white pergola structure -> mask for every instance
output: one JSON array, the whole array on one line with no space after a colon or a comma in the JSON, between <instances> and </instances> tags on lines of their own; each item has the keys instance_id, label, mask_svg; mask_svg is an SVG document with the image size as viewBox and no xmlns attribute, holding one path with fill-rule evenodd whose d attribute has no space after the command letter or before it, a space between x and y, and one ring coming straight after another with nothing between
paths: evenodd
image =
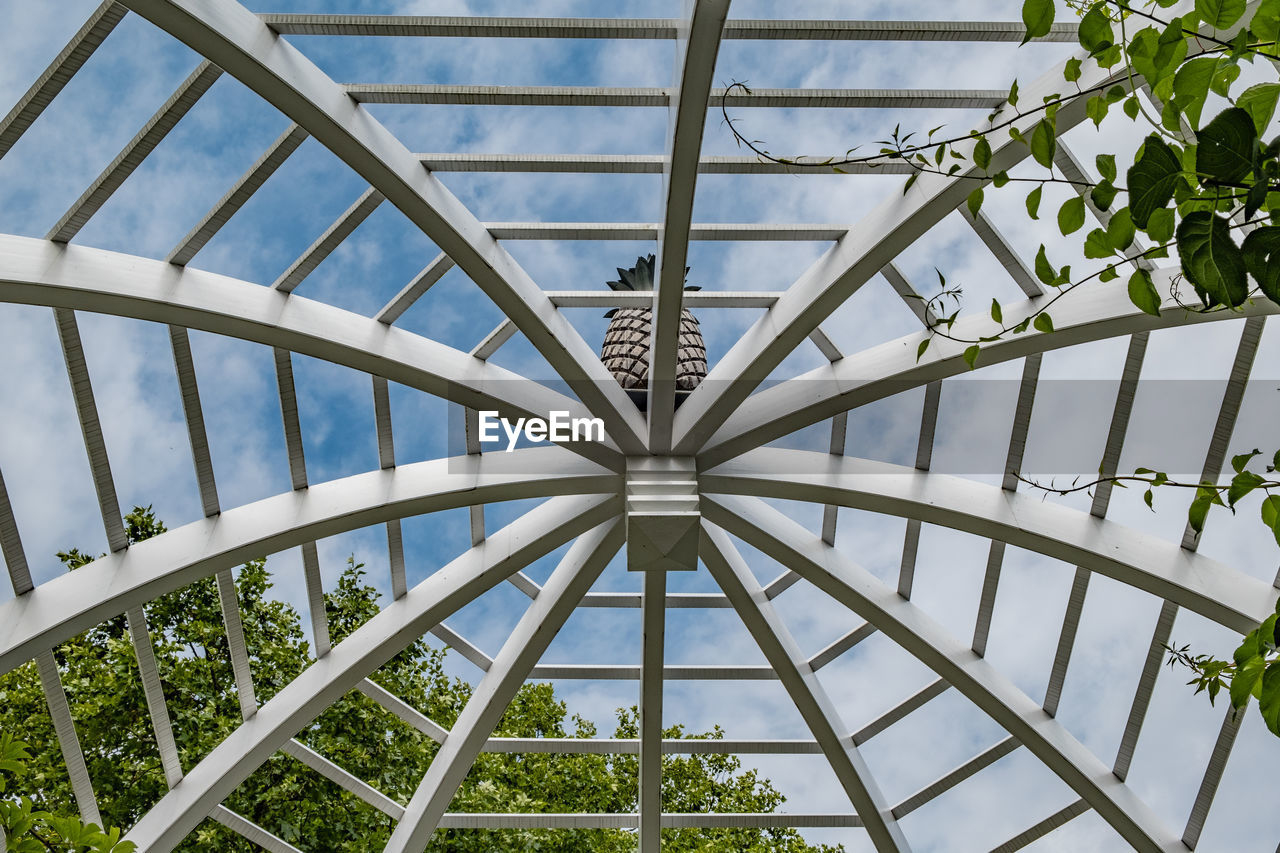
<instances>
[{"instance_id":1,"label":"white pergola structure","mask_svg":"<svg viewBox=\"0 0 1280 853\"><path fill-rule=\"evenodd\" d=\"M1174 544L1105 519L1112 489L1100 486L1087 513L1019 493L1011 472L998 487L929 471L942 384L967 370L960 346L939 339L918 359L928 314L895 259L963 202L976 183L968 161L956 176L925 175L852 225L704 224L692 219L698 175L784 173L787 168L753 158L702 155L707 114L724 100L712 77L722 39L1018 42L1023 28L1013 23L730 19L729 0L689 0L683 19L464 18L253 13L234 0L106 0L0 124L2 157L129 12L197 51L205 59L43 239L0 235L0 300L53 308L111 553L74 574L33 585L12 506L0 479L0 543L15 597L0 604L0 673L36 659L82 816L98 819L94 793L51 649L102 620L126 613L170 792L127 833L144 850L170 850L208 816L272 851L296 849L221 804L273 752L289 753L397 822L388 851L421 851L437 828L614 827L636 829L640 851L658 851L663 827L861 827L877 850L910 850L900 820L1010 753L1024 748L1072 789L1077 799L998 846L1015 851L1092 810L1135 850L1195 849L1241 722L1228 713L1184 826L1169 826L1125 782L1178 609L1244 633L1274 609L1276 587L1199 554L1193 530ZM83 311L168 325L205 519L128 548L76 317ZM666 89L338 84L287 39L288 35L674 40L674 82ZM292 125L163 260L79 246L75 236L221 74L230 75L287 117ZM372 103L659 106L669 111L666 151L660 156L413 153L362 105ZM188 333L194 329L273 347L293 491L240 507L219 502ZM217 578L244 722L204 760L183 774L153 656L143 604L209 575ZM195 269L197 254L309 136L369 184L358 200L275 281L265 286ZM1055 720L1090 577L1097 573L1163 600L1117 757L1105 762ZM447 809L475 756L484 751L638 753L640 805L636 814L470 814ZM663 753L821 754L850 802L842 813L663 814L661 804ZM1056 332L1011 337L984 348L983 365L1022 359L1023 375L1008 453L1008 472L1019 470L1043 352L1124 336L1130 345L1104 453L1103 472L1116 472L1149 331L1241 316L1166 310L1159 319L1136 310L1120 287L1081 290L1054 309ZM651 384L647 414L636 409L562 308L653 305L653 376L673 375L681 308L703 306L766 309L677 410L672 384ZM663 220L656 223L482 223L432 173L446 171L662 174ZM317 660L268 702L256 701L230 570L245 558L301 546ZM1044 701L1036 702L984 658L1005 549L1009 544L1077 566ZM293 738L328 705L357 688L442 746L410 802L398 803ZM381 469L323 483L308 479L290 358L299 353L369 374L372 381ZM952 688L1005 729L1004 739L897 803L885 797L860 749L867 741ZM395 206L442 251L372 318L293 292L383 201ZM668 679L777 679L813 734L810 740L663 740L663 686ZM495 724L520 685L531 678L624 678L638 681L641 724L637 740L491 738ZM505 249L507 240L656 240L659 272L655 294L543 290ZM316 540L371 525L386 525L393 601L341 644L329 644ZM954 637L910 600L923 523L989 538L991 547L973 639ZM860 730L850 731L816 673L877 632L931 668L937 679ZM807 240L831 246L783 292L683 291L683 269L692 240ZM429 631L485 670L456 726L446 731L369 679L380 664ZM668 593L666 568L646 570L641 594L590 590L627 535L673 511L700 524L699 555L720 593ZM456 264L507 317L470 353L396 327L405 311ZM394 457L389 382L452 399L469 410L468 455L399 466ZM730 608L742 619L768 666L664 666L664 626L668 608ZM637 666L548 665L540 657L577 607L640 608L644 630ZM848 412L914 387L926 392L915 466L844 457ZM842 352L821 324L879 273L923 321L919 333L858 352ZM736 107L999 107L1002 90L761 90L729 96ZM607 440L482 455L473 428L480 408L515 417L560 410L605 421ZM908 519L897 588L886 585L835 547L839 506ZM401 519L467 506L474 546L416 586L407 585ZM797 582L808 582L866 621L813 656L802 651L773 602ZM506 580L531 600L502 649L491 656L445 625L446 617ZM1250 305L1202 474L1218 479L1266 317L1275 305ZM1047 299L1026 260L985 215L966 217L1027 298L1004 313L1033 310ZM515 333L523 334L568 386L570 396L488 362ZM809 339L831 364L760 390L780 362ZM501 531L485 530L484 504L526 498L547 499ZM781 449L770 442L829 419L831 453ZM817 535L763 499L806 501L826 507ZM780 563L784 574L761 586L735 542L742 541ZM520 570L572 541L550 580L540 586ZM1029 152L1000 135L990 171L1015 167ZM1030 104L1061 86L1061 67L1051 67L1021 95ZM983 312L956 323L956 335L983 334L989 321ZM1087 65L1082 89L1120 78L1119 72ZM1084 100L1062 106L1060 132L1084 120ZM848 171L906 174L903 163L890 161ZM1058 162L1068 175L1084 172L1065 146ZM1059 25L1047 40L1073 41L1073 28Z\"/></svg>"}]
</instances>

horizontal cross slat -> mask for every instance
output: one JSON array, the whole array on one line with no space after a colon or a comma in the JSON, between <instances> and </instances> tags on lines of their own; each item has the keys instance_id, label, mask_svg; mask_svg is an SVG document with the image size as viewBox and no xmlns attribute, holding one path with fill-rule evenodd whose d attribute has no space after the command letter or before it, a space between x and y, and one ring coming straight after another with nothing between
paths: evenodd
<instances>
[{"instance_id":1,"label":"horizontal cross slat","mask_svg":"<svg viewBox=\"0 0 1280 853\"><path fill-rule=\"evenodd\" d=\"M64 243L70 241L145 159L220 76L221 70L206 60L187 78L63 216L47 235L46 239Z\"/></svg>"},{"instance_id":2,"label":"horizontal cross slat","mask_svg":"<svg viewBox=\"0 0 1280 853\"><path fill-rule=\"evenodd\" d=\"M555 106L627 107L668 107L671 99L671 88L657 87L488 86L432 84L347 84L342 88L359 103L415 105ZM739 89L727 94L725 89L712 89L708 106L751 107L758 108L993 109L1004 102L1008 92L1002 90L892 89L752 89L748 94Z\"/></svg>"},{"instance_id":3,"label":"horizontal cross slat","mask_svg":"<svg viewBox=\"0 0 1280 853\"><path fill-rule=\"evenodd\" d=\"M339 14L277 14L260 14L260 18L279 34L296 35L497 38L614 39L677 39L681 21L670 19L415 16ZM1012 22L844 20L794 20L732 19L725 22L723 39L1020 42L1025 34L1025 27ZM1053 24L1049 33L1037 40L1052 42L1074 42L1077 30L1068 23Z\"/></svg>"},{"instance_id":4,"label":"horizontal cross slat","mask_svg":"<svg viewBox=\"0 0 1280 853\"><path fill-rule=\"evenodd\" d=\"M128 11L113 0L106 0L94 12L0 122L0 159L6 154L91 56Z\"/></svg>"},{"instance_id":5,"label":"horizontal cross slat","mask_svg":"<svg viewBox=\"0 0 1280 853\"><path fill-rule=\"evenodd\" d=\"M582 154L506 154L420 153L415 156L431 171L447 172L629 174L662 174L666 157L659 155ZM773 175L777 174L817 176L911 174L916 169L899 158L880 157L867 161L840 166L840 172L830 168L819 158L795 157L796 165L768 161L752 156L722 156L711 155L700 157L697 170L701 174Z\"/></svg>"},{"instance_id":6,"label":"horizontal cross slat","mask_svg":"<svg viewBox=\"0 0 1280 853\"><path fill-rule=\"evenodd\" d=\"M295 125L291 125L267 150L189 233L178 244L166 259L170 263L185 265L201 250L301 144L307 137L307 133Z\"/></svg>"}]
</instances>

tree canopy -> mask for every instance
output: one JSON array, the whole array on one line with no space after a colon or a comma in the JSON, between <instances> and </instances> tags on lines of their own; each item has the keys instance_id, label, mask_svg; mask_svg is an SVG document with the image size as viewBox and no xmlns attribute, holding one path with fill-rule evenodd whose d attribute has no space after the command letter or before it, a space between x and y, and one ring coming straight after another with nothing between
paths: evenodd
<instances>
[{"instance_id":1,"label":"tree canopy","mask_svg":"<svg viewBox=\"0 0 1280 853\"><path fill-rule=\"evenodd\" d=\"M167 788L125 619L121 615L60 646L54 652L105 824L128 828L163 796ZM111 850L120 836L83 831L34 661L0 677L0 821L11 850ZM239 724L241 715L215 580L210 577L145 605L145 612L183 769L188 771ZM635 812L637 797L636 755L482 753L460 788L450 810L493 812ZM394 825L391 819L286 754L277 751L235 791L224 805L285 840L308 849L340 851L380 849ZM397 801L406 803L438 749L436 743L355 690L325 710L296 739ZM237 571L236 587L258 702L266 702L309 664L309 650L296 609L270 597L271 583L264 560L251 560ZM663 806L665 811L771 812L785 801L779 790L732 755L665 756ZM417 640L376 672L373 680L445 728L451 727L472 693L469 683L444 673L445 652ZM448 830L437 831L427 850L454 853L497 851L633 851L635 833L616 829ZM570 711L548 682L523 685L493 734L508 737L595 737L596 726ZM838 848L808 845L795 829L664 829L664 850L835 852ZM335 644L379 611L377 590L365 580L363 566L352 557L324 604ZM253 851L257 847L210 818L185 840L178 850ZM165 531L151 509L137 507L125 519L131 544ZM618 709L615 738L637 737L635 707ZM92 559L74 548L57 555L72 572ZM664 737L722 737L721 729L692 736L676 725Z\"/></svg>"}]
</instances>

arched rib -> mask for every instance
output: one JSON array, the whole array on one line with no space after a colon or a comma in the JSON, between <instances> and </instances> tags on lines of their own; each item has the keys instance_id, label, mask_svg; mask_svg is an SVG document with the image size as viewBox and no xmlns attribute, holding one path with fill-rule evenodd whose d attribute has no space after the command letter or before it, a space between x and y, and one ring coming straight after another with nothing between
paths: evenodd
<instances>
[{"instance_id":1,"label":"arched rib","mask_svg":"<svg viewBox=\"0 0 1280 853\"><path fill-rule=\"evenodd\" d=\"M0 301L91 311L160 322L227 335L319 358L386 378L471 407L509 412L514 415L546 417L549 410L569 411L574 418L590 415L583 405L540 384L423 337L344 310L232 278L129 255L11 235L0 235ZM621 457L612 447L580 442L572 445L576 450L604 464L621 467Z\"/></svg>"},{"instance_id":2,"label":"arched rib","mask_svg":"<svg viewBox=\"0 0 1280 853\"><path fill-rule=\"evenodd\" d=\"M940 675L1011 734L1083 798L1137 851L1185 851L1181 841L1163 826L1154 812L1068 731L988 663L950 635L921 610L796 523L757 498L703 496L703 515L794 571L880 629L888 637Z\"/></svg>"},{"instance_id":3,"label":"arched rib","mask_svg":"<svg viewBox=\"0 0 1280 853\"><path fill-rule=\"evenodd\" d=\"M425 848L463 780L513 698L557 633L623 542L625 529L616 519L579 537L526 611L475 690L417 788L384 850L405 853Z\"/></svg>"},{"instance_id":4,"label":"arched rib","mask_svg":"<svg viewBox=\"0 0 1280 853\"><path fill-rule=\"evenodd\" d=\"M889 464L802 451L761 448L700 476L703 491L830 503L919 520L1002 541L1091 570L1179 604L1237 632L1246 633L1274 610L1277 592L1271 585L1149 534L1069 508L969 480Z\"/></svg>"},{"instance_id":5,"label":"arched rib","mask_svg":"<svg viewBox=\"0 0 1280 853\"><path fill-rule=\"evenodd\" d=\"M642 417L590 347L529 276L465 206L437 180L401 142L321 70L250 11L232 0L127 0L122 4L200 53L262 97L335 154L412 221L475 282L514 323L594 413L605 420L610 435L630 453L642 450Z\"/></svg>"},{"instance_id":6,"label":"arched rib","mask_svg":"<svg viewBox=\"0 0 1280 853\"><path fill-rule=\"evenodd\" d=\"M922 357L917 359L918 347L929 333L920 332L877 346L789 380L750 396L710 439L698 456L701 466L711 466L841 412L938 380L970 372L962 354L966 345L936 338ZM1083 343L1166 328L1280 313L1280 306L1264 299L1245 304L1239 311L1203 313L1187 312L1168 299L1159 318L1144 313L1132 304L1124 288L1108 285L1076 290L1052 309L1055 332L1017 335L983 345L977 366L986 366ZM960 338L973 338L993 332L989 316L973 314L958 321L951 333ZM1018 317L1036 311L1037 299L1005 307L1005 316ZM1167 293L1170 270L1156 274L1156 288ZM693 398L680 408L681 416Z\"/></svg>"},{"instance_id":7,"label":"arched rib","mask_svg":"<svg viewBox=\"0 0 1280 853\"><path fill-rule=\"evenodd\" d=\"M324 710L430 628L510 575L572 538L616 516L621 508L616 497L560 497L537 507L442 568L381 611L298 676L222 742L138 822L126 837L142 850L163 853L173 849L218 804L234 791L258 766Z\"/></svg>"},{"instance_id":8,"label":"arched rib","mask_svg":"<svg viewBox=\"0 0 1280 853\"><path fill-rule=\"evenodd\" d=\"M954 175L924 174L903 195L891 194L819 259L786 291L784 296L741 337L682 406L675 418L676 453L695 454L750 394L810 332L883 267L956 208L990 175L1012 168L1030 155L1028 146L1001 133L991 135L992 153L988 170L977 167L970 157ZM1063 63L1058 63L1022 92L1023 103L1034 104L1068 90L1063 87ZM1093 61L1086 61L1077 84L1080 91L1112 83L1128 84L1123 67L1101 68ZM1056 130L1061 135L1085 119L1086 96L1062 102L1056 116ZM1013 127L1029 134L1041 117L1035 110L1015 121ZM971 141L955 146L959 152L968 156ZM1007 120L1008 112L997 115L995 121ZM1193 43L1192 53L1204 50Z\"/></svg>"},{"instance_id":9,"label":"arched rib","mask_svg":"<svg viewBox=\"0 0 1280 853\"><path fill-rule=\"evenodd\" d=\"M805 657L728 535L715 525L705 525L702 532L703 560L778 676L818 743L878 851L910 851L910 846L861 753L850 737L834 706Z\"/></svg>"},{"instance_id":10,"label":"arched rib","mask_svg":"<svg viewBox=\"0 0 1280 853\"><path fill-rule=\"evenodd\" d=\"M559 448L538 448L513 452L434 460L356 475L268 498L180 527L97 560L71 574L62 575L17 598L0 604L0 674L101 622L201 578L259 556L397 518L490 501L575 494L618 493L619 477Z\"/></svg>"},{"instance_id":11,"label":"arched rib","mask_svg":"<svg viewBox=\"0 0 1280 853\"><path fill-rule=\"evenodd\" d=\"M695 189L712 79L730 0L685 0L686 13L677 30L675 86L670 97L668 131L663 176L665 204L658 250L658 280L655 284L648 387L648 440L651 452L666 453L671 445L676 378L679 358L678 344L687 257Z\"/></svg>"}]
</instances>

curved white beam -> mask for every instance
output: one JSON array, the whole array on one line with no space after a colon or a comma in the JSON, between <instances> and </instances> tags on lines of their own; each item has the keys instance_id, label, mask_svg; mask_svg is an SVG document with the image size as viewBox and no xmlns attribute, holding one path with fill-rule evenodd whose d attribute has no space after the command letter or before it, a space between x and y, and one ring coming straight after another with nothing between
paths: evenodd
<instances>
[{"instance_id":1,"label":"curved white beam","mask_svg":"<svg viewBox=\"0 0 1280 853\"><path fill-rule=\"evenodd\" d=\"M731 0L685 0L685 15L678 28L676 47L676 82L670 98L666 158L663 171L664 215L659 240L651 332L647 411L649 448L653 453L666 454L671 444L679 338L686 265L698 168L714 69Z\"/></svg>"},{"instance_id":2,"label":"curved white beam","mask_svg":"<svg viewBox=\"0 0 1280 853\"><path fill-rule=\"evenodd\" d=\"M942 525L1031 550L1091 570L1184 606L1237 632L1245 633L1273 612L1278 591L1269 584L1159 538L1080 511L969 480L889 464L802 451L762 448L700 475L702 491L830 503Z\"/></svg>"},{"instance_id":3,"label":"curved white beam","mask_svg":"<svg viewBox=\"0 0 1280 853\"><path fill-rule=\"evenodd\" d=\"M521 618L468 701L417 788L384 849L390 853L411 853L425 848L463 780L529 673L625 539L625 529L616 519L579 537Z\"/></svg>"},{"instance_id":4,"label":"curved white beam","mask_svg":"<svg viewBox=\"0 0 1280 853\"><path fill-rule=\"evenodd\" d=\"M722 529L707 523L702 530L702 558L713 577L729 599L763 654L777 673L797 709L809 727L850 800L876 849L882 851L910 851L910 846L861 753L850 737L833 704L808 662L729 536Z\"/></svg>"},{"instance_id":5,"label":"curved white beam","mask_svg":"<svg viewBox=\"0 0 1280 853\"><path fill-rule=\"evenodd\" d=\"M917 361L918 346L929 334L920 332L863 351L748 397L709 440L698 455L700 465L711 466L841 412L941 379L966 373L970 370L962 355L966 345L937 338ZM1055 332L1017 335L983 345L977 364L981 367L1088 342L1166 328L1280 313L1280 305L1260 299L1237 310L1206 313L1189 312L1166 299L1159 318L1144 313L1133 305L1123 287L1102 285L1076 290L1052 307ZM964 339L993 333L990 317L976 314L957 320L953 334ZM1008 317L1024 316L1034 311L1041 300L1029 300L1004 308ZM1156 274L1156 289L1166 293L1170 270ZM692 395L678 415L692 402Z\"/></svg>"},{"instance_id":6,"label":"curved white beam","mask_svg":"<svg viewBox=\"0 0 1280 853\"><path fill-rule=\"evenodd\" d=\"M523 333L593 412L605 421L609 434L629 453L643 449L641 415L574 327L554 308L538 286L464 205L410 153L406 147L327 75L247 9L232 0L126 0L122 4L196 50L266 100L330 150L401 211L456 263Z\"/></svg>"},{"instance_id":7,"label":"curved white beam","mask_svg":"<svg viewBox=\"0 0 1280 853\"><path fill-rule=\"evenodd\" d=\"M109 618L197 580L256 557L392 519L491 501L574 494L619 493L621 478L559 448L538 448L512 452L440 459L352 476L268 498L177 528L97 560L71 574L62 575L0 605L0 673L7 672L43 651Z\"/></svg>"},{"instance_id":8,"label":"curved white beam","mask_svg":"<svg viewBox=\"0 0 1280 853\"><path fill-rule=\"evenodd\" d=\"M819 259L788 289L783 297L740 338L677 412L675 422L676 453L695 454L747 397L805 337L878 271L965 201L973 188L985 184L987 175L1012 168L1030 155L1029 146L1000 132L991 136L992 153L988 170L977 167L970 157L954 175L924 174L902 195L891 194ZM1022 92L1023 103L1034 104L1064 92L1063 63L1058 63ZM1107 83L1124 81L1124 68L1105 69L1088 59L1076 84L1080 92ZM1061 103L1056 118L1056 130L1061 135L1085 119L1086 96ZM1034 111L1014 122L1014 127L1029 135L1041 116ZM959 153L971 154L971 141L957 146Z\"/></svg>"},{"instance_id":9,"label":"curved white beam","mask_svg":"<svg viewBox=\"0 0 1280 853\"><path fill-rule=\"evenodd\" d=\"M507 577L572 538L618 515L621 507L617 497L561 497L542 504L442 568L381 611L298 676L222 742L136 824L126 837L142 850L161 853L171 850L218 804L241 784L258 766L339 697L358 686L362 680L430 628Z\"/></svg>"},{"instance_id":10,"label":"curved white beam","mask_svg":"<svg viewBox=\"0 0 1280 853\"><path fill-rule=\"evenodd\" d=\"M426 338L344 310L232 278L129 255L11 235L0 235L0 301L91 311L166 323L240 338L321 359L376 375L471 407L544 417L552 410L570 411L575 418L591 414L580 403L518 375ZM578 441L570 446L597 461L621 469L623 460L613 447Z\"/></svg>"},{"instance_id":11,"label":"curved white beam","mask_svg":"<svg viewBox=\"0 0 1280 853\"><path fill-rule=\"evenodd\" d=\"M1133 848L1142 851L1186 851L1180 840L1168 830L1150 808L1103 763L1003 675L964 644L954 639L925 613L792 520L757 498L730 497L702 498L703 516L790 568L881 630L884 634L952 684L960 692L995 720L1092 806Z\"/></svg>"}]
</instances>

